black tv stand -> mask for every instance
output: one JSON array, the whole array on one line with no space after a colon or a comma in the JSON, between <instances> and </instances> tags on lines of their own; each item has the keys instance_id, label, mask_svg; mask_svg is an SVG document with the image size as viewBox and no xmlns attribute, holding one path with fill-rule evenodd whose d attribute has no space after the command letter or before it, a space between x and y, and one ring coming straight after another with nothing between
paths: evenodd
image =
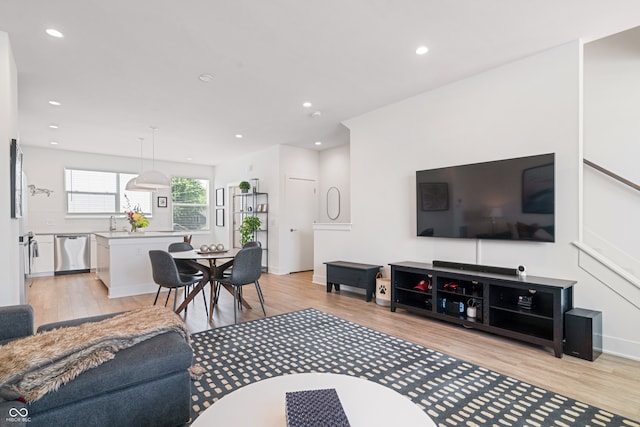
<instances>
[{"instance_id":1,"label":"black tv stand","mask_svg":"<svg viewBox=\"0 0 640 427\"><path fill-rule=\"evenodd\" d=\"M391 311L395 312L397 308L402 308L434 318L461 325L544 346L553 347L555 356L561 358L563 353L564 323L564 313L573 308L572 294L575 281L531 276L521 278L517 276L440 267L430 264L414 262L391 263ZM467 309L469 305L476 305L476 318L467 317ZM432 285L424 290L414 288L422 280Z\"/></svg>"}]
</instances>

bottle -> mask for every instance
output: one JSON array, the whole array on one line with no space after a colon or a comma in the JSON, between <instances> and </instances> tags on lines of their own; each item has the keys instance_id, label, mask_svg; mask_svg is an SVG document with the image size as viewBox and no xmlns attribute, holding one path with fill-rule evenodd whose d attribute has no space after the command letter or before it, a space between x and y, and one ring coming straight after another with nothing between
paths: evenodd
<instances>
[{"instance_id":1,"label":"bottle","mask_svg":"<svg viewBox=\"0 0 640 427\"><path fill-rule=\"evenodd\" d=\"M109 221L109 231L111 232L116 231L116 221L114 216L112 215L111 214Z\"/></svg>"}]
</instances>

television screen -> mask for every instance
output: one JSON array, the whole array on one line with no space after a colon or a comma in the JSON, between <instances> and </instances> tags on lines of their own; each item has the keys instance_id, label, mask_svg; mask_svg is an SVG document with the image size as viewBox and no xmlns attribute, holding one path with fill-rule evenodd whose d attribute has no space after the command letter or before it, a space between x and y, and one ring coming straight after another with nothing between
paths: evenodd
<instances>
[{"instance_id":1,"label":"television screen","mask_svg":"<svg viewBox=\"0 0 640 427\"><path fill-rule=\"evenodd\" d=\"M552 242L555 241L554 169L555 155L551 153L540 155L465 165L426 170L416 172L417 214L417 236Z\"/></svg>"}]
</instances>

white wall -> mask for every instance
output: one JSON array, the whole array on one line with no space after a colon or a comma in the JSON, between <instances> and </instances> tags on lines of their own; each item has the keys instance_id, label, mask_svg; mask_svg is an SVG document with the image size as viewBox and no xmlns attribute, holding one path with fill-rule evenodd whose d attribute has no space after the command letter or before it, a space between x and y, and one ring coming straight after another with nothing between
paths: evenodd
<instances>
[{"instance_id":1,"label":"white wall","mask_svg":"<svg viewBox=\"0 0 640 427\"><path fill-rule=\"evenodd\" d=\"M636 183L640 183L640 170L635 162L620 162L621 158L640 158L640 122L638 118L640 114L640 39L640 27L585 44L584 53L585 145L584 143L585 158L592 159L608 169Z\"/></svg>"},{"instance_id":2,"label":"white wall","mask_svg":"<svg viewBox=\"0 0 640 427\"><path fill-rule=\"evenodd\" d=\"M531 275L579 280L574 289L574 306L603 310L605 350L639 357L640 332L634 330L640 319L639 313L578 268L577 251L571 244L578 239L580 123L580 85L581 45L576 42L555 48L377 110L345 122L351 132L351 231L316 232L315 281L325 277L323 262L338 259L384 265L405 260L430 262L434 259L509 267L525 264ZM556 243L482 241L416 237L415 196L415 170L539 154L556 152Z\"/></svg>"},{"instance_id":3,"label":"white wall","mask_svg":"<svg viewBox=\"0 0 640 427\"><path fill-rule=\"evenodd\" d=\"M319 214L319 223L349 223L351 220L351 186L350 179L351 175L350 156L350 148L349 144L326 150L320 152L319 156L319 203L320 207ZM340 195L340 212L338 218L334 219L330 219L327 214L327 191L332 187L338 188ZM373 172L382 166L372 165L371 170Z\"/></svg>"},{"instance_id":4,"label":"white wall","mask_svg":"<svg viewBox=\"0 0 640 427\"><path fill-rule=\"evenodd\" d=\"M0 140L4 147L0 152L0 176L2 176L0 190L0 233L3 237L3 243L0 247L0 271L4 272L0 283L0 305L11 305L20 303L18 256L18 220L11 219L10 202L12 196L10 192L10 142L12 138L18 138L17 129L18 118L17 72L8 35L0 31Z\"/></svg>"},{"instance_id":5,"label":"white wall","mask_svg":"<svg viewBox=\"0 0 640 427\"><path fill-rule=\"evenodd\" d=\"M635 183L640 185L640 169L634 159L640 159L640 46L640 27L585 44L584 57L584 117L585 121L584 144L584 157ZM627 218L640 218L640 193L611 179L589 167L585 167L584 241L636 276L640 278L640 246L637 241L640 231L637 221L628 221ZM637 238L629 238L630 234Z\"/></svg>"},{"instance_id":6,"label":"white wall","mask_svg":"<svg viewBox=\"0 0 640 427\"><path fill-rule=\"evenodd\" d=\"M31 184L37 187L54 190L48 198L45 194L28 195L29 227L35 234L67 232L86 232L107 231L109 226L109 218L74 217L66 215L66 195L64 191L64 168L73 168L124 172L136 174L140 171L140 158L109 156L29 146L23 146L25 171ZM162 189L153 193L153 214L148 231L165 231L172 230L172 214L170 189ZM169 176L178 176L192 178L209 179L212 187L214 166L208 166L156 161L154 166ZM193 245L212 241L213 231L202 234L195 234L193 241ZM157 196L164 196L168 198L168 208L157 208ZM129 225L123 213L117 219L117 229L121 230ZM214 193L210 190L210 204L214 204Z\"/></svg>"}]
</instances>

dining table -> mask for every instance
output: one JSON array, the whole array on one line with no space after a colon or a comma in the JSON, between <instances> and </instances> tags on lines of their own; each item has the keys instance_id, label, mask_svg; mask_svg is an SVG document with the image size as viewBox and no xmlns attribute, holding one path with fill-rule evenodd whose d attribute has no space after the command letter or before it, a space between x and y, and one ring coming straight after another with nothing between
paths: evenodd
<instances>
[{"instance_id":1,"label":"dining table","mask_svg":"<svg viewBox=\"0 0 640 427\"><path fill-rule=\"evenodd\" d=\"M186 251L170 252L173 258L187 261L193 267L203 272L204 277L189 293L176 310L176 313L181 313L206 285L209 282L211 286L210 299L209 322L212 320L213 300L217 283L217 279L222 277L224 270L232 266L234 257L240 249L235 248L221 251L203 251L196 249ZM240 303L249 310L252 307L240 296ZM228 285L222 286L233 295L233 288ZM226 261L218 265L218 261Z\"/></svg>"}]
</instances>

